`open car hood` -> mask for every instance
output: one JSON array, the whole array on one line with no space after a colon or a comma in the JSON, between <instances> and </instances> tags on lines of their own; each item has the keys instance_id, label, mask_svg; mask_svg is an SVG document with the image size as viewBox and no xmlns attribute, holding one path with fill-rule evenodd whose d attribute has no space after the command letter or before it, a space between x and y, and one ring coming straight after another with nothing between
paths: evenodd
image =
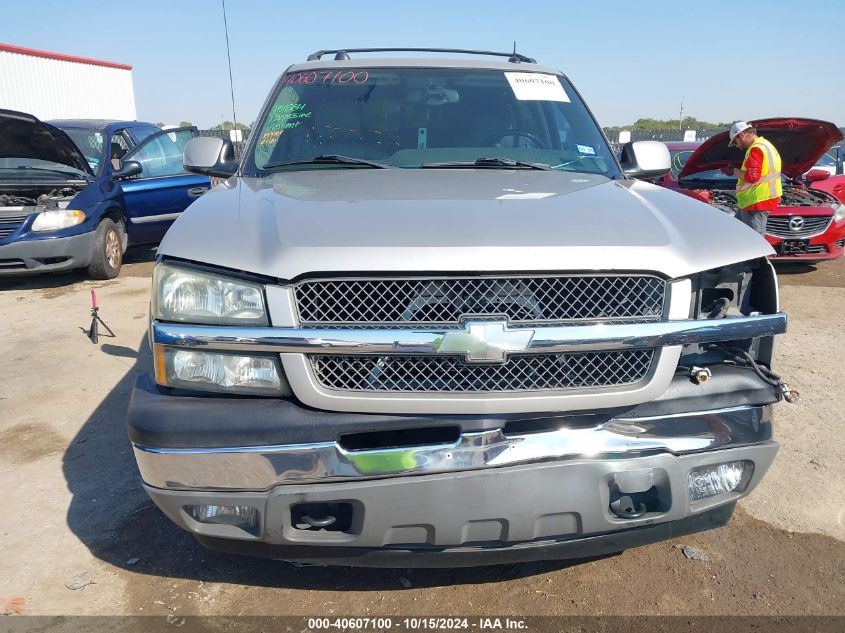
<instances>
[{"instance_id":1,"label":"open car hood","mask_svg":"<svg viewBox=\"0 0 845 633\"><path fill-rule=\"evenodd\" d=\"M25 158L43 160L69 166L93 176L93 172L84 156L67 134L58 128L43 122L29 114L10 110L0 109L0 158Z\"/></svg>"},{"instance_id":2,"label":"open car hood","mask_svg":"<svg viewBox=\"0 0 845 633\"><path fill-rule=\"evenodd\" d=\"M782 159L782 173L791 178L796 178L811 168L830 147L843 139L841 131L832 123L813 119L791 118L769 118L749 122L757 131L759 135L764 137L776 147ZM679 175L679 179L704 171L718 169L730 165L740 166L745 152L735 147L728 147L729 133L725 131L714 136L702 143L688 160Z\"/></svg>"}]
</instances>

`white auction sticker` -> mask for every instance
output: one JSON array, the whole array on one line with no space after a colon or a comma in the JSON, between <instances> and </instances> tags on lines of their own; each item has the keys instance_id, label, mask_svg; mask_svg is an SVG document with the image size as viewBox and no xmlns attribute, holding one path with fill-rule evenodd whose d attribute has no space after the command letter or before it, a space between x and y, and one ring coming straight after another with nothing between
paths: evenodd
<instances>
[{"instance_id":1,"label":"white auction sticker","mask_svg":"<svg viewBox=\"0 0 845 633\"><path fill-rule=\"evenodd\" d=\"M566 102L570 102L570 99L566 93L557 76L549 74L513 72L504 72L517 100L536 100Z\"/></svg>"}]
</instances>

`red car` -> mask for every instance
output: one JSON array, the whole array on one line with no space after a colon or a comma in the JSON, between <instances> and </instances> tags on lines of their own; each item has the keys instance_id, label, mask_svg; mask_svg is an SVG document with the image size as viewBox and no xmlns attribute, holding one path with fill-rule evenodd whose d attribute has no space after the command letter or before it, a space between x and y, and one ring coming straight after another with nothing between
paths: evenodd
<instances>
[{"instance_id":1,"label":"red car","mask_svg":"<svg viewBox=\"0 0 845 633\"><path fill-rule=\"evenodd\" d=\"M774 260L811 262L839 258L845 253L845 176L830 177L811 172L807 183L798 180L828 149L844 137L839 129L831 123L811 119L777 118L750 122L760 134L775 145L782 157L783 195L780 207L769 214L766 238L775 248ZM731 165L738 167L743 159L743 152L735 147L728 147L728 132L724 131L702 143L666 143L672 159L671 173L659 180L658 184L713 204L730 213L738 209L734 192L736 179L721 173L721 168Z\"/></svg>"}]
</instances>

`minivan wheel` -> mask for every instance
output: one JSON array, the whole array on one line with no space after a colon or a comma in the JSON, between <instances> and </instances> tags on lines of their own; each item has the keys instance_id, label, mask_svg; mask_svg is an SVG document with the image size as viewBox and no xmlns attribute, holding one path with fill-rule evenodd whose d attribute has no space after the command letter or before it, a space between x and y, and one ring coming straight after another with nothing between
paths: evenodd
<instances>
[{"instance_id":1,"label":"minivan wheel","mask_svg":"<svg viewBox=\"0 0 845 633\"><path fill-rule=\"evenodd\" d=\"M123 242L121 227L109 218L105 218L98 225L95 232L95 236L92 259L88 267L89 276L94 279L111 279L118 276L122 264Z\"/></svg>"}]
</instances>

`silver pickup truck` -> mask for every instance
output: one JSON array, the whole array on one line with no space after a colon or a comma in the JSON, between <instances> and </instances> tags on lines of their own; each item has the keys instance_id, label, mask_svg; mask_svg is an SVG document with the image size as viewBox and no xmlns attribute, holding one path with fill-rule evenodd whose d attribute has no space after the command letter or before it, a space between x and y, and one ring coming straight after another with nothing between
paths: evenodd
<instances>
[{"instance_id":1,"label":"silver pickup truck","mask_svg":"<svg viewBox=\"0 0 845 633\"><path fill-rule=\"evenodd\" d=\"M768 470L778 448L772 437L772 404L794 394L771 369L774 336L786 331L768 244L744 224L705 204L644 181L669 171L666 146L653 142L626 144L618 161L577 91L563 74L522 55L449 50L439 57L347 49L318 52L282 73L261 112L238 162L229 141L204 137L190 141L183 156L186 169L225 180L178 218L161 245L153 279L150 338L156 371L136 382L128 414L129 434L146 491L166 515L212 549L324 564L375 566L465 566L597 555L722 525Z\"/></svg>"}]
</instances>

